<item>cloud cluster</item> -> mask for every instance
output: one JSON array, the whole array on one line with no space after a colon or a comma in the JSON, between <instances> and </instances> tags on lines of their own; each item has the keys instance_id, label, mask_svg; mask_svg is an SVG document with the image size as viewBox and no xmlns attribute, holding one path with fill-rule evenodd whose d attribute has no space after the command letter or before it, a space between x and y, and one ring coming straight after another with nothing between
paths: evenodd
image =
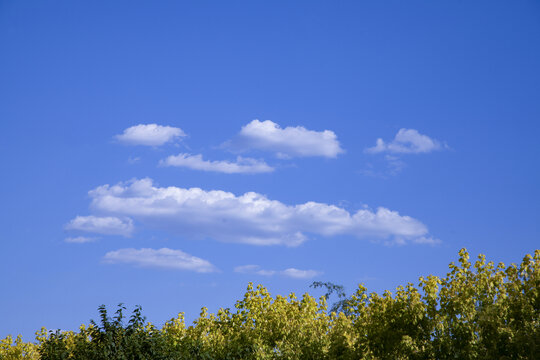
<instances>
[{"instance_id":1,"label":"cloud cluster","mask_svg":"<svg viewBox=\"0 0 540 360\"><path fill-rule=\"evenodd\" d=\"M216 267L206 260L190 255L182 251L165 248L157 249L143 248L141 249L127 248L106 253L102 261L108 263L124 263L131 264L136 266L174 269L192 271L202 273L217 272Z\"/></svg>"},{"instance_id":2,"label":"cloud cluster","mask_svg":"<svg viewBox=\"0 0 540 360\"><path fill-rule=\"evenodd\" d=\"M186 136L182 129L174 127L157 125L158 124L140 124L128 128L124 130L123 134L117 135L115 137L118 141L124 144L129 145L160 146L179 138Z\"/></svg>"},{"instance_id":3,"label":"cloud cluster","mask_svg":"<svg viewBox=\"0 0 540 360\"><path fill-rule=\"evenodd\" d=\"M149 177L113 185L104 185L90 191L92 213L97 215L77 216L65 225L65 229L107 235L131 236L134 231L134 221L142 225L192 238L199 238L256 245L274 245L297 246L306 241L309 235L328 237L344 235L358 238L379 239L388 244L403 244L407 242L435 245L441 241L428 236L427 227L418 220L383 207L373 210L366 208L350 212L338 206L311 201L302 204L288 205L255 192L249 192L239 195L219 190L207 191L199 188L157 187ZM232 150L242 151L259 150L274 153L278 158L315 157L335 158L344 152L333 130L313 131L301 126L283 128L271 121L254 120L241 128L240 133L225 145ZM205 273L217 272L217 268L208 261L174 249L126 248L106 253L102 260L107 263L123 263L137 266L175 269ZM236 161L212 161L203 159L203 154L194 155L181 153L161 160L160 166L178 167L229 174L269 173L276 170L265 161L237 156ZM367 153L385 153L385 158L396 173L405 165L399 158L400 154L426 153L441 149L441 143L413 129L401 129L390 143L378 138L375 147L365 149ZM115 138L121 143L131 145L160 146L187 136L180 128L153 124L141 124L127 128ZM290 268L283 270L266 270L255 264L235 267L234 272L267 276L277 275L298 279L308 279L323 274L319 271ZM94 237L78 236L65 238L65 242L80 243L95 241Z\"/></svg>"},{"instance_id":4,"label":"cloud cluster","mask_svg":"<svg viewBox=\"0 0 540 360\"><path fill-rule=\"evenodd\" d=\"M416 129L406 129L402 128L397 133L393 141L387 143L380 138L376 139L376 146L366 149L365 152L370 153L384 153L407 154L427 153L442 149L441 143L436 140L432 139L426 135L420 134Z\"/></svg>"},{"instance_id":5,"label":"cloud cluster","mask_svg":"<svg viewBox=\"0 0 540 360\"><path fill-rule=\"evenodd\" d=\"M288 277L298 279L308 279L322 274L323 273L318 271L312 270L302 270L294 268L289 268L281 271L271 270L267 270L261 269L259 265L245 265L241 266L234 267L234 272L245 274L254 274L264 276L272 276L277 274Z\"/></svg>"},{"instance_id":6,"label":"cloud cluster","mask_svg":"<svg viewBox=\"0 0 540 360\"><path fill-rule=\"evenodd\" d=\"M160 165L165 166L184 167L196 170L209 171L231 174L248 173L246 174L265 173L274 171L274 168L262 161L250 158L237 157L236 162L222 161L212 161L204 160L201 154L193 155L182 153L175 156L171 155L165 159L160 161Z\"/></svg>"},{"instance_id":7,"label":"cloud cluster","mask_svg":"<svg viewBox=\"0 0 540 360\"><path fill-rule=\"evenodd\" d=\"M329 130L325 130L320 132L307 129L301 126L281 128L279 125L269 120L264 121L254 120L242 127L240 132L236 138L226 144L229 148L243 151L252 150L260 150L272 152L282 158L320 156L330 158L334 158L344 151L340 146L335 133Z\"/></svg>"},{"instance_id":8,"label":"cloud cluster","mask_svg":"<svg viewBox=\"0 0 540 360\"><path fill-rule=\"evenodd\" d=\"M381 207L376 210L362 209L352 213L337 206L314 202L295 205L287 205L254 192L250 192L237 196L232 193L218 190L206 191L199 188L155 187L151 179L146 178L116 185L104 185L90 191L91 207L94 211L117 217L129 217L153 227L170 231L194 238L209 238L227 242L235 242L259 245L280 245L297 246L306 240L306 233L325 236L350 235L360 238L376 238L387 239L397 237L401 239L412 239L427 235L426 225L413 218L401 215L397 212ZM78 217L71 222L80 222Z\"/></svg>"},{"instance_id":9,"label":"cloud cluster","mask_svg":"<svg viewBox=\"0 0 540 360\"><path fill-rule=\"evenodd\" d=\"M242 127L236 139L224 143L228 149L242 151L261 150L272 152L280 158L318 156L334 158L343 151L334 132L327 130L319 132L307 129L301 126L282 128L277 124L269 120L264 121L254 120ZM160 161L161 166L183 167L195 170L216 172L228 174L249 174L273 172L275 169L262 160L250 158L237 157L236 161L214 161L204 160L202 154L193 155L184 153L172 155ZM187 135L180 128L153 124L140 124L125 129L123 133L114 137L121 143L131 145L159 146ZM127 161L131 163L137 162L140 158L131 158Z\"/></svg>"},{"instance_id":10,"label":"cloud cluster","mask_svg":"<svg viewBox=\"0 0 540 360\"><path fill-rule=\"evenodd\" d=\"M70 230L76 230L86 232L108 235L119 235L127 237L131 236L134 227L132 219L126 218L122 218L107 216L109 217L99 217L91 215L89 216L78 216L73 219L67 224L65 225L65 229ZM75 242L72 238L71 242Z\"/></svg>"}]
</instances>

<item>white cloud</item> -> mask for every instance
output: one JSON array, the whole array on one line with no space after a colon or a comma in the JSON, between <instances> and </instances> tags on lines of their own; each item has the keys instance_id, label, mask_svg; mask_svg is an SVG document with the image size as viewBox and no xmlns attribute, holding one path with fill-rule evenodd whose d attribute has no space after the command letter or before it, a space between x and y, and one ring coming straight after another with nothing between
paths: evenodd
<instances>
[{"instance_id":1,"label":"white cloud","mask_svg":"<svg viewBox=\"0 0 540 360\"><path fill-rule=\"evenodd\" d=\"M255 274L265 276L271 276L273 275L277 272L273 270L265 270L260 268L260 266L256 265L245 265L243 266L238 266L234 268L234 272L246 274Z\"/></svg>"},{"instance_id":2,"label":"white cloud","mask_svg":"<svg viewBox=\"0 0 540 360\"><path fill-rule=\"evenodd\" d=\"M305 279L314 277L323 273L318 271L312 270L302 270L293 268L289 268L283 271L269 270L262 269L257 265L245 265L243 266L238 266L234 268L234 271L238 273L249 274L253 274L265 276L271 276L276 274L297 279Z\"/></svg>"},{"instance_id":3,"label":"white cloud","mask_svg":"<svg viewBox=\"0 0 540 360\"><path fill-rule=\"evenodd\" d=\"M388 143L384 142L382 138L378 138L374 147L368 148L364 152L371 153L381 153L385 152L390 153L427 153L442 149L441 143L436 140L432 139L426 135L420 134L416 129L407 129L401 128L395 136L394 140Z\"/></svg>"},{"instance_id":4,"label":"white cloud","mask_svg":"<svg viewBox=\"0 0 540 360\"><path fill-rule=\"evenodd\" d=\"M127 128L123 133L114 137L120 142L129 145L159 146L178 138L186 136L182 129L174 127L157 125L157 124L141 124Z\"/></svg>"},{"instance_id":5,"label":"white cloud","mask_svg":"<svg viewBox=\"0 0 540 360\"><path fill-rule=\"evenodd\" d=\"M65 240L65 242L70 243L84 243L93 242L99 239L95 237L91 237L79 236L77 237L67 237Z\"/></svg>"},{"instance_id":6,"label":"white cloud","mask_svg":"<svg viewBox=\"0 0 540 360\"><path fill-rule=\"evenodd\" d=\"M320 272L313 270L302 270L293 268L289 268L281 272L282 275L293 278L300 279L305 279L312 278L321 274Z\"/></svg>"},{"instance_id":7,"label":"white cloud","mask_svg":"<svg viewBox=\"0 0 540 360\"><path fill-rule=\"evenodd\" d=\"M416 239L414 239L414 243L419 244L426 244L434 246L437 245L441 244L443 242L439 239L438 239L430 237L420 237Z\"/></svg>"},{"instance_id":8,"label":"white cloud","mask_svg":"<svg viewBox=\"0 0 540 360\"><path fill-rule=\"evenodd\" d=\"M201 273L214 272L218 270L209 262L205 260L188 254L179 250L175 250L166 248L156 249L145 248L141 249L126 248L106 253L103 260L108 263L126 263L144 267L168 268L173 269L193 271Z\"/></svg>"},{"instance_id":9,"label":"white cloud","mask_svg":"<svg viewBox=\"0 0 540 360\"><path fill-rule=\"evenodd\" d=\"M344 151L340 146L339 142L335 133L329 130L325 130L320 132L307 129L301 126L281 128L279 125L269 120L264 121L254 120L241 128L239 135L232 141L227 144L230 148L240 150L261 150L273 152L279 157L285 158L294 157L300 157L319 156L333 158Z\"/></svg>"},{"instance_id":10,"label":"white cloud","mask_svg":"<svg viewBox=\"0 0 540 360\"><path fill-rule=\"evenodd\" d=\"M129 237L133 231L133 221L128 218L122 219L115 217L99 217L90 215L92 216L78 216L65 225L65 229L70 230L76 230L107 235L121 235L127 237Z\"/></svg>"},{"instance_id":11,"label":"white cloud","mask_svg":"<svg viewBox=\"0 0 540 360\"><path fill-rule=\"evenodd\" d=\"M160 161L160 165L166 166L185 167L196 170L219 172L231 174L236 173L265 173L274 171L274 168L266 164L265 162L250 158L237 157L237 162L221 161L213 161L203 160L203 159L201 154L193 155L182 153L175 156L170 156L165 159Z\"/></svg>"},{"instance_id":12,"label":"white cloud","mask_svg":"<svg viewBox=\"0 0 540 360\"><path fill-rule=\"evenodd\" d=\"M257 271L261 267L257 265L244 265L242 266L238 266L234 268L234 272L241 273L251 273Z\"/></svg>"},{"instance_id":13,"label":"white cloud","mask_svg":"<svg viewBox=\"0 0 540 360\"><path fill-rule=\"evenodd\" d=\"M89 192L92 199L91 208L96 211L116 216L130 217L153 227L178 233L193 238L212 238L220 241L245 243L259 245L272 245L279 244L291 246L298 245L306 240L306 233L326 236L343 235L350 235L360 238L380 238L384 239L396 237L412 239L424 236L428 233L426 226L417 220L382 207L375 211L365 208L353 213L339 207L322 203L312 202L296 205L287 205L254 192L249 192L239 196L223 191L206 191L199 188L155 187L149 178L113 185L103 185Z\"/></svg>"}]
</instances>

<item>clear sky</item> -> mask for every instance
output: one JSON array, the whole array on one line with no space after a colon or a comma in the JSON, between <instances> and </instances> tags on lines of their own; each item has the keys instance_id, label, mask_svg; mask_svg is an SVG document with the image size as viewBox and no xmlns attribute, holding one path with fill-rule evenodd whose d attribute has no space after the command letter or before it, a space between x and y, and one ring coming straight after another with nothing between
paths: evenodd
<instances>
[{"instance_id":1,"label":"clear sky","mask_svg":"<svg viewBox=\"0 0 540 360\"><path fill-rule=\"evenodd\" d=\"M529 1L5 1L0 1L0 147L1 165L0 269L2 274L0 305L0 337L21 332L28 340L39 327L73 329L97 316L98 305L140 304L149 320L158 325L182 311L192 321L202 308L232 307L250 281L266 285L273 294L304 293L315 279L344 285L350 294L362 282L372 291L390 289L428 274L443 275L461 247L495 261L516 262L539 247L540 193L540 2Z\"/></svg>"}]
</instances>

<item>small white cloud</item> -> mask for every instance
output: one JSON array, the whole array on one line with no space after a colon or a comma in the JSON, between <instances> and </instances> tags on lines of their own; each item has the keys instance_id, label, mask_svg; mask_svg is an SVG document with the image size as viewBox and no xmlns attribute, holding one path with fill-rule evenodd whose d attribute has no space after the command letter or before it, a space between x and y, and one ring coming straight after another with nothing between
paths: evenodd
<instances>
[{"instance_id":1,"label":"small white cloud","mask_svg":"<svg viewBox=\"0 0 540 360\"><path fill-rule=\"evenodd\" d=\"M440 150L442 146L439 141L432 139L426 135L420 134L416 129L406 129L402 128L397 133L393 141L387 143L380 138L376 142L375 146L365 150L366 153L381 153L385 152L390 153L404 153L409 154L424 153L428 153L433 151Z\"/></svg>"},{"instance_id":2,"label":"small white cloud","mask_svg":"<svg viewBox=\"0 0 540 360\"><path fill-rule=\"evenodd\" d=\"M277 271L269 270L265 270L260 268L260 266L256 265L244 265L242 266L238 266L234 268L234 272L245 274L255 274L263 276L270 276L274 275Z\"/></svg>"},{"instance_id":3,"label":"small white cloud","mask_svg":"<svg viewBox=\"0 0 540 360\"><path fill-rule=\"evenodd\" d=\"M241 273L251 273L256 271L261 267L257 265L244 265L242 266L238 266L234 268L234 272Z\"/></svg>"},{"instance_id":4,"label":"small white cloud","mask_svg":"<svg viewBox=\"0 0 540 360\"><path fill-rule=\"evenodd\" d=\"M413 242L417 244L425 244L434 246L437 245L441 244L443 242L439 239L438 239L430 237L420 237L416 239L415 238Z\"/></svg>"},{"instance_id":5,"label":"small white cloud","mask_svg":"<svg viewBox=\"0 0 540 360\"><path fill-rule=\"evenodd\" d=\"M159 146L176 139L187 136L182 129L174 127L157 125L158 124L140 124L128 128L124 130L123 134L117 135L114 137L123 144L132 145Z\"/></svg>"},{"instance_id":6,"label":"small white cloud","mask_svg":"<svg viewBox=\"0 0 540 360\"><path fill-rule=\"evenodd\" d=\"M322 273L314 270L303 270L292 268L290 268L283 271L281 271L281 274L285 276L297 279L307 279L312 278L321 274Z\"/></svg>"},{"instance_id":7,"label":"small white cloud","mask_svg":"<svg viewBox=\"0 0 540 360\"><path fill-rule=\"evenodd\" d=\"M146 248L140 249L126 248L106 253L103 260L108 263L125 263L143 267L152 267L185 270L203 273L214 272L218 270L208 261L188 254L182 251L167 248L155 249Z\"/></svg>"},{"instance_id":8,"label":"small white cloud","mask_svg":"<svg viewBox=\"0 0 540 360\"><path fill-rule=\"evenodd\" d=\"M122 219L115 217L100 217L89 215L91 216L78 216L65 225L65 229L70 230L76 230L107 235L120 235L128 237L132 234L134 228L132 220L128 218Z\"/></svg>"},{"instance_id":9,"label":"small white cloud","mask_svg":"<svg viewBox=\"0 0 540 360\"><path fill-rule=\"evenodd\" d=\"M245 274L254 274L264 276L272 276L277 274L281 274L280 275L297 279L305 279L314 277L323 273L318 271L312 270L301 270L293 268L289 268L285 270L281 271L261 269L259 265L244 265L242 266L238 266L234 268L234 272Z\"/></svg>"},{"instance_id":10,"label":"small white cloud","mask_svg":"<svg viewBox=\"0 0 540 360\"><path fill-rule=\"evenodd\" d=\"M85 243L97 241L100 238L95 237L91 237L80 236L76 237L67 237L65 240L65 242L70 243Z\"/></svg>"},{"instance_id":11,"label":"small white cloud","mask_svg":"<svg viewBox=\"0 0 540 360\"><path fill-rule=\"evenodd\" d=\"M185 167L196 170L219 172L231 174L236 173L265 173L274 171L274 168L266 164L265 162L250 158L237 157L237 162L221 161L213 161L203 160L202 155L201 154L193 155L182 153L175 156L170 156L165 159L160 161L160 165L166 166Z\"/></svg>"},{"instance_id":12,"label":"small white cloud","mask_svg":"<svg viewBox=\"0 0 540 360\"><path fill-rule=\"evenodd\" d=\"M339 142L335 133L329 130L319 131L309 130L301 126L281 128L279 125L269 120L264 121L254 120L241 128L239 135L233 140L225 144L232 149L241 151L252 150L260 150L273 152L280 158L320 156L330 158L334 158L344 151L340 146Z\"/></svg>"},{"instance_id":13,"label":"small white cloud","mask_svg":"<svg viewBox=\"0 0 540 360\"><path fill-rule=\"evenodd\" d=\"M155 187L151 179L141 179L112 186L108 185L101 186L88 193L92 199L91 208L96 211L114 216L131 218L156 228L195 238L208 238L228 242L237 242L258 245L278 245L297 246L307 239L305 232L323 236L350 235L359 238L374 238L385 239L397 237L409 240L429 234L426 226L416 219L382 207L374 211L367 208L363 208L353 213L337 206L314 202L295 205L287 205L276 200L271 200L261 194L250 192L237 196L232 193L218 190L206 191L199 188Z\"/></svg>"}]
</instances>

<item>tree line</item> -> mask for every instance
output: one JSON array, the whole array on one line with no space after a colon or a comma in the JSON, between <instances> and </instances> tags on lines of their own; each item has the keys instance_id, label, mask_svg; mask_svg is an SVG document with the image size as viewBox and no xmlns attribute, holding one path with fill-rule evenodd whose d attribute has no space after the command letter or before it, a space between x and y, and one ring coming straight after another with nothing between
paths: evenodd
<instances>
[{"instance_id":1,"label":"tree line","mask_svg":"<svg viewBox=\"0 0 540 360\"><path fill-rule=\"evenodd\" d=\"M273 297L263 285L254 286L250 283L242 299L237 301L234 309L222 308L214 314L203 308L197 320L187 327L182 312L159 329L145 320L140 307L136 307L128 318L124 314L126 309L121 303L114 314L109 315L104 305L99 307L99 321L83 325L76 331L48 331L44 328L37 332L35 342L23 342L20 336L15 339L9 336L0 341L0 359L224 359L364 359L368 360L425 359L540 359L540 250L535 251L534 256L526 255L520 265L487 262L481 254L473 264L466 249L461 249L458 263L451 263L445 277L429 276L420 278L417 287L411 283L399 287L393 292L371 293L361 284L351 296L345 295L342 287L331 283L314 282L312 287L326 287L327 293L318 299L306 293L299 299L293 294ZM331 306L326 303L331 294L337 294L338 301Z\"/></svg>"}]
</instances>

